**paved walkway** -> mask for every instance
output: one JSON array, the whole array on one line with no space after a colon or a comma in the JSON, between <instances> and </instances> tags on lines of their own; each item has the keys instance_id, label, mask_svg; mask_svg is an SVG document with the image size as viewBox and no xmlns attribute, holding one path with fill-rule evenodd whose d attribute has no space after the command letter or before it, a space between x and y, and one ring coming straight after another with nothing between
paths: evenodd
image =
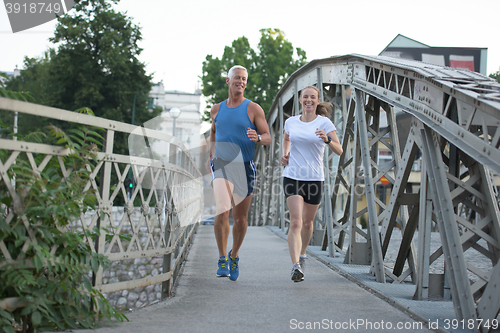
<instances>
[{"instance_id":1,"label":"paved walkway","mask_svg":"<svg viewBox=\"0 0 500 333\"><path fill-rule=\"evenodd\" d=\"M165 301L128 313L129 322L104 327L94 330L81 330L77 332L100 333L115 332L126 333L191 332L283 332L310 331L355 332L435 332L414 318L425 318L425 314L410 317L412 307L405 312L397 301L397 297L411 300L411 296L396 287L398 295L383 297L380 290L369 291L370 281L364 284L363 279L373 280L370 275L362 272L358 266L353 278L347 279L335 259L327 265L319 250L312 248L305 272L305 281L296 284L290 280L291 266L287 243L279 229L263 227L249 227L240 255L240 278L235 282L215 276L218 253L213 232L213 226L200 225L174 296ZM436 303L442 307L447 302L418 302L427 308L429 303Z\"/></svg>"}]
</instances>

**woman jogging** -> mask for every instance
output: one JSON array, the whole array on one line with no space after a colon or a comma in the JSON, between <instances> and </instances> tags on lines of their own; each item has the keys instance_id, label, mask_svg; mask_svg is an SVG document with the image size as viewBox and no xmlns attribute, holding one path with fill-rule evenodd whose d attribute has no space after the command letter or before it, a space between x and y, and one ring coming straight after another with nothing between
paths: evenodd
<instances>
[{"instance_id":1,"label":"woman jogging","mask_svg":"<svg viewBox=\"0 0 500 333\"><path fill-rule=\"evenodd\" d=\"M290 214L290 224L288 234L288 240L289 250L293 266L292 265L291 279L295 282L304 281L304 270L306 255L306 250L313 232L313 222L321 200L324 180L323 160L325 143L336 154L341 155L343 150L336 134L336 128L328 117L332 108L331 103L321 103L319 97L319 90L314 86L309 86L301 90L300 101L302 108L302 114L287 119L284 126L285 132L282 145L283 153L281 163L285 168L283 174L283 188Z\"/></svg>"}]
</instances>

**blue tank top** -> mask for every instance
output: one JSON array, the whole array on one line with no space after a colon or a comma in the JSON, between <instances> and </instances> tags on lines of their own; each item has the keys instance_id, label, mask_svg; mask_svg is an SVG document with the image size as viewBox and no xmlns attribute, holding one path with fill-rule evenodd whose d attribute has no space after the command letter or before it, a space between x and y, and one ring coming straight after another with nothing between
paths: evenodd
<instances>
[{"instance_id":1,"label":"blue tank top","mask_svg":"<svg viewBox=\"0 0 500 333\"><path fill-rule=\"evenodd\" d=\"M246 162L254 160L255 143L248 138L247 133L248 127L256 131L256 126L253 124L248 116L248 106L251 101L247 99L238 106L234 108L228 108L225 101L221 102L219 108L218 112L214 120L215 123L216 133L215 156L226 161L233 161L241 151L243 159Z\"/></svg>"}]
</instances>

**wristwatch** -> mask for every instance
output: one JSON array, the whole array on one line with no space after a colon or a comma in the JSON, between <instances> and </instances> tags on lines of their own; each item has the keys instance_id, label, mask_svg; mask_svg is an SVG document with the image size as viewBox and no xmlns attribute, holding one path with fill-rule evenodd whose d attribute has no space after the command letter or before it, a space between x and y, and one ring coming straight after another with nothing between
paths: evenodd
<instances>
[{"instance_id":1,"label":"wristwatch","mask_svg":"<svg viewBox=\"0 0 500 333\"><path fill-rule=\"evenodd\" d=\"M331 137L327 136L328 137L328 141L325 142L325 144L329 144L332 140Z\"/></svg>"},{"instance_id":2,"label":"wristwatch","mask_svg":"<svg viewBox=\"0 0 500 333\"><path fill-rule=\"evenodd\" d=\"M262 135L258 134L258 141L256 142L260 142L261 140L261 136Z\"/></svg>"}]
</instances>

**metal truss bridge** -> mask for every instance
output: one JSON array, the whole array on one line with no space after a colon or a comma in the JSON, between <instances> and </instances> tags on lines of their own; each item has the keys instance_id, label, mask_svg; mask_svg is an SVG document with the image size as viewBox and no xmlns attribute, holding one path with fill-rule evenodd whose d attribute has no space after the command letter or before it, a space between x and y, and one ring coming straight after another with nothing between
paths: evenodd
<instances>
[{"instance_id":1,"label":"metal truss bridge","mask_svg":"<svg viewBox=\"0 0 500 333\"><path fill-rule=\"evenodd\" d=\"M412 283L416 285L414 299L431 300L438 294L452 299L458 320L491 320L497 318L500 308L500 214L499 210L500 140L500 85L491 79L473 72L390 58L348 55L312 61L290 76L276 98L267 118L273 142L269 147L257 147L256 164L260 174L249 217L249 225L277 226L286 232L289 220L286 204L281 191L281 167L279 163L284 121L299 112L299 92L307 85L316 85L321 93L321 100L331 102L335 108L332 117L344 150L342 157L325 154L326 179L324 196L317 216L312 242L331 257L342 257L345 264L371 265L370 271L378 284ZM24 102L0 98L0 109L12 113L21 113L100 128L106 140L96 168L88 181L87 188L96 190L100 207L95 211L79 217L71 227L89 231L96 227L106 228L98 237L85 239L93 252L108 256L112 262L133 262L140 259L161 258L161 273L122 281L112 281L101 268L94 278L94 286L104 294L160 284L162 297L168 297L203 210L203 186L202 175L189 152L179 140L145 125L140 127ZM28 222L22 211L23 194L16 191L10 170L21 158L34 174L41 174L51 159L58 161L66 177L71 170L64 167L64 157L71 152L58 146L0 138L0 149L7 151L8 158L0 162L1 182L13 200L6 221L22 220L27 233L33 239L35 222ZM116 135L128 135L131 139L132 156L120 155L112 150ZM1 266L24 259L25 249L15 258L0 240ZM2 308L22 307L18 299L0 300ZM132 175L135 186L131 194L126 189L126 178ZM396 258L389 258L387 249L397 247ZM431 240L437 234L439 247L431 247ZM399 235L400 242L394 244L394 235ZM122 235L131 235L127 241Z\"/></svg>"},{"instance_id":2,"label":"metal truss bridge","mask_svg":"<svg viewBox=\"0 0 500 333\"><path fill-rule=\"evenodd\" d=\"M452 299L458 320L491 320L497 317L500 309L500 237L499 189L500 161L500 83L474 72L379 56L375 57L354 54L311 61L290 76L276 97L267 118L273 140L271 146L258 148L256 159L261 178L251 211L251 222L255 225L275 225L286 231L289 221L287 207L281 191L281 147L286 119L299 113L299 93L305 86L314 85L320 89L320 100L333 103L335 110L331 116L345 152L339 157L325 153L325 192L317 217L312 243L318 245L332 257L343 257L346 264L368 264L377 282L397 284L410 279L416 286L415 299L423 300L432 299L440 288L441 295ZM389 245L398 247L397 259L390 261L386 256ZM440 246L431 250L431 235L439 232ZM390 244L393 233L401 233L399 244ZM390 183L382 186L381 180ZM482 260L487 265L478 265Z\"/></svg>"}]
</instances>

